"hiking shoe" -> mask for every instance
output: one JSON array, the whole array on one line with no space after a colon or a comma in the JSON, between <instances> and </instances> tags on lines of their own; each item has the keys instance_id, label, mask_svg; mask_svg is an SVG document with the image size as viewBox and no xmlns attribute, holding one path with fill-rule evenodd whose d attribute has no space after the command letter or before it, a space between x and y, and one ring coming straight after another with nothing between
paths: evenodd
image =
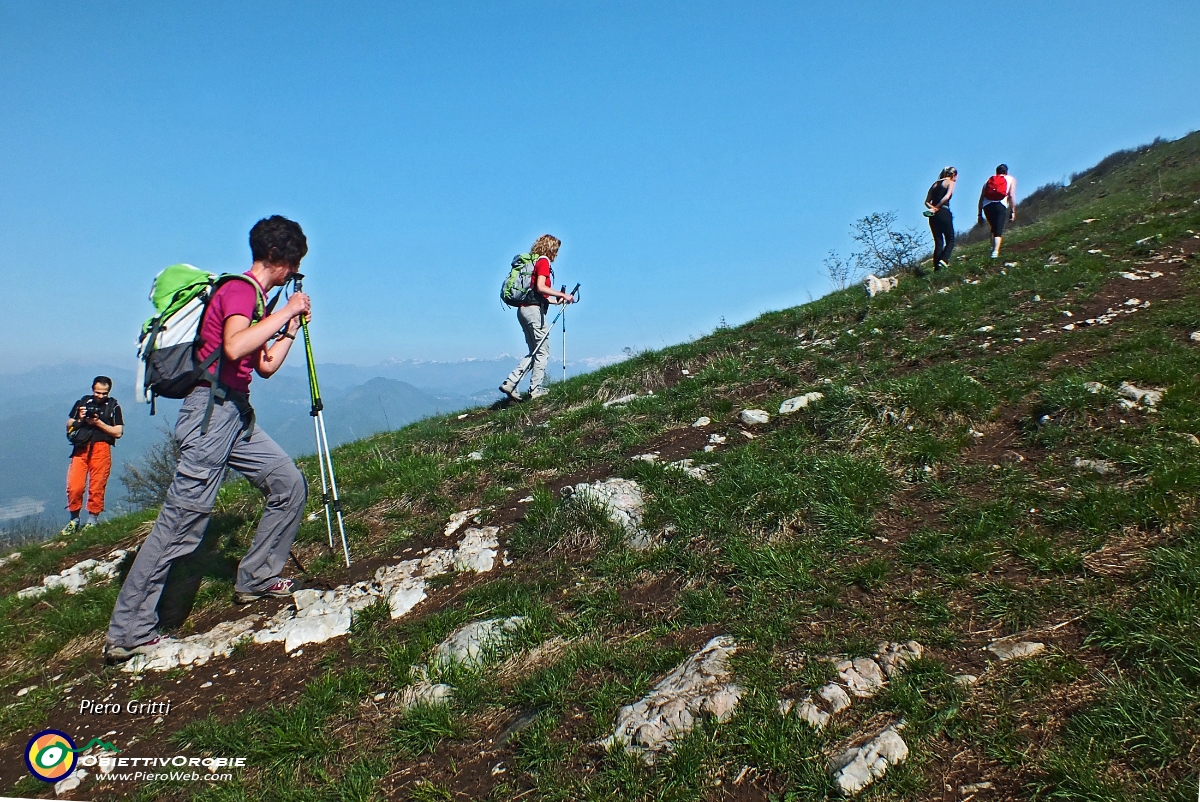
<instances>
[{"instance_id":1,"label":"hiking shoe","mask_svg":"<svg viewBox=\"0 0 1200 802\"><path fill-rule=\"evenodd\" d=\"M137 655L149 653L152 649L169 639L161 634L156 634L153 638L133 647L124 647L110 643L106 643L103 654L106 664L111 665L125 662Z\"/></svg>"},{"instance_id":2,"label":"hiking shoe","mask_svg":"<svg viewBox=\"0 0 1200 802\"><path fill-rule=\"evenodd\" d=\"M290 598L295 591L299 589L297 583L293 580L280 577L272 585L258 592L235 591L235 601L240 604L247 604L265 597Z\"/></svg>"},{"instance_id":3,"label":"hiking shoe","mask_svg":"<svg viewBox=\"0 0 1200 802\"><path fill-rule=\"evenodd\" d=\"M499 388L500 392L513 401L519 403L523 401L523 399L517 391L515 386L506 381Z\"/></svg>"},{"instance_id":4,"label":"hiking shoe","mask_svg":"<svg viewBox=\"0 0 1200 802\"><path fill-rule=\"evenodd\" d=\"M949 268L949 263L944 260L939 260L936 265L935 269L939 270L943 268Z\"/></svg>"},{"instance_id":5,"label":"hiking shoe","mask_svg":"<svg viewBox=\"0 0 1200 802\"><path fill-rule=\"evenodd\" d=\"M91 529L97 527L97 522L89 521L79 528L81 531Z\"/></svg>"},{"instance_id":6,"label":"hiking shoe","mask_svg":"<svg viewBox=\"0 0 1200 802\"><path fill-rule=\"evenodd\" d=\"M990 258L994 259L998 258L999 254L999 252L998 251L994 251L990 254Z\"/></svg>"},{"instance_id":7,"label":"hiking shoe","mask_svg":"<svg viewBox=\"0 0 1200 802\"><path fill-rule=\"evenodd\" d=\"M544 388L540 387L531 390L529 394L529 399L537 399L548 395L548 391Z\"/></svg>"},{"instance_id":8,"label":"hiking shoe","mask_svg":"<svg viewBox=\"0 0 1200 802\"><path fill-rule=\"evenodd\" d=\"M68 522L60 532L60 536L68 536L75 533L80 529L80 525L78 519L73 519Z\"/></svg>"}]
</instances>

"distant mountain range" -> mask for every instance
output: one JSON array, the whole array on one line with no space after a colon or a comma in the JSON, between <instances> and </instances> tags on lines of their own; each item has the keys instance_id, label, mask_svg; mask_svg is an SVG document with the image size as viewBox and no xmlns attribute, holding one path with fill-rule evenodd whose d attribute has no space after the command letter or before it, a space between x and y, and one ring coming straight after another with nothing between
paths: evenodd
<instances>
[{"instance_id":1,"label":"distant mountain range","mask_svg":"<svg viewBox=\"0 0 1200 802\"><path fill-rule=\"evenodd\" d=\"M115 512L122 509L124 489L119 480L123 464L140 462L145 451L164 436L163 431L173 426L180 402L159 399L156 417L150 417L148 406L134 402L133 369L91 364L64 364L0 377L0 528L36 515L51 523L65 522L65 475L70 446L65 437L65 423L72 403L89 392L91 379L100 373L114 379L113 396L121 403L126 423L125 434L114 451L114 471L108 487L108 509ZM451 362L389 360L371 367L337 364L317 366L329 440L335 446L379 432L401 427L421 418L490 403L499 397L495 388L515 363L515 357L504 356L493 359L474 359ZM252 400L259 423L292 457L312 453L315 449L306 372L302 365L287 365L269 380L256 379L252 387ZM589 360L572 368L585 371L614 360ZM561 364L549 375L560 376Z\"/></svg>"}]
</instances>

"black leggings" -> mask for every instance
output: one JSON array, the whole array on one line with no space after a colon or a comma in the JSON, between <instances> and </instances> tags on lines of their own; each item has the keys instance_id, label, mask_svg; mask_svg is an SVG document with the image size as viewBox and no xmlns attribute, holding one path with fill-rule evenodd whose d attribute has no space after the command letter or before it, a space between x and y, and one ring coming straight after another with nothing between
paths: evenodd
<instances>
[{"instance_id":1,"label":"black leggings","mask_svg":"<svg viewBox=\"0 0 1200 802\"><path fill-rule=\"evenodd\" d=\"M928 219L934 242L933 259L935 270L940 262L949 263L955 243L955 237L952 214L949 208L943 207Z\"/></svg>"},{"instance_id":2,"label":"black leggings","mask_svg":"<svg viewBox=\"0 0 1200 802\"><path fill-rule=\"evenodd\" d=\"M1007 220L1009 216L1009 209L1003 204L999 202L992 202L985 205L982 210L983 214L990 226L993 237L1002 237Z\"/></svg>"}]
</instances>

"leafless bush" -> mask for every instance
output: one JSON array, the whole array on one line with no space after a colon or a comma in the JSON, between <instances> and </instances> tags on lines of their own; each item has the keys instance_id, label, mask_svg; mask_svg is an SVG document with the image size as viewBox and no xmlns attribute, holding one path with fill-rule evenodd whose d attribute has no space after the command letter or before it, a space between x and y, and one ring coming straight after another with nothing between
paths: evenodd
<instances>
[{"instance_id":1,"label":"leafless bush","mask_svg":"<svg viewBox=\"0 0 1200 802\"><path fill-rule=\"evenodd\" d=\"M839 290L868 274L884 277L904 272L916 272L917 265L928 249L922 237L913 229L899 227L895 212L871 213L851 225L851 237L863 249L844 259L832 250L824 262L825 273Z\"/></svg>"},{"instance_id":2,"label":"leafless bush","mask_svg":"<svg viewBox=\"0 0 1200 802\"><path fill-rule=\"evenodd\" d=\"M175 474L179 458L179 450L172 433L169 429L163 428L158 442L151 446L140 465L125 463L120 480L125 488L127 502L135 509L144 509L162 504Z\"/></svg>"},{"instance_id":3,"label":"leafless bush","mask_svg":"<svg viewBox=\"0 0 1200 802\"><path fill-rule=\"evenodd\" d=\"M845 289L849 284L856 282L859 276L852 257L846 260L831 249L828 256L823 260L823 272L830 282L834 289L839 290Z\"/></svg>"}]
</instances>

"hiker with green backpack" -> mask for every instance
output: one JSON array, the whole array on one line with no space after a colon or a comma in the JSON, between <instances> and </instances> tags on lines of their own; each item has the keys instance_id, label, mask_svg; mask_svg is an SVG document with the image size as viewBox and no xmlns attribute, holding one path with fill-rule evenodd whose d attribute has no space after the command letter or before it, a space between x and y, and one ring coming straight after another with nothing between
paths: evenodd
<instances>
[{"instance_id":1,"label":"hiker with green backpack","mask_svg":"<svg viewBox=\"0 0 1200 802\"><path fill-rule=\"evenodd\" d=\"M508 276L501 288L501 299L506 304L517 308L517 316L526 340L528 352L498 389L512 401L521 402L522 398L517 389L526 372L530 373L530 399L538 398L548 393L543 384L549 353L549 331L546 325L546 315L549 304L569 304L575 301L574 295L552 289L552 266L562 242L551 234L539 236L527 254L520 254L513 259Z\"/></svg>"},{"instance_id":2,"label":"hiker with green backpack","mask_svg":"<svg viewBox=\"0 0 1200 802\"><path fill-rule=\"evenodd\" d=\"M160 396L184 399L174 433L180 455L177 470L154 527L140 547L115 603L104 651L107 662L116 663L150 651L165 639L158 629L157 608L172 562L193 552L202 540L227 468L238 471L266 496L266 505L251 546L239 564L234 587L236 602L245 604L264 597L290 597L297 585L281 575L308 499L306 481L289 456L255 423L248 392L253 372L268 379L284 363L303 319L312 317L310 299L296 291L277 312L265 295L293 279L308 248L299 224L277 215L257 222L249 234L253 265L245 274L216 277L186 265L175 265L159 274L151 294L159 313L143 327L139 364L141 401Z\"/></svg>"}]
</instances>

